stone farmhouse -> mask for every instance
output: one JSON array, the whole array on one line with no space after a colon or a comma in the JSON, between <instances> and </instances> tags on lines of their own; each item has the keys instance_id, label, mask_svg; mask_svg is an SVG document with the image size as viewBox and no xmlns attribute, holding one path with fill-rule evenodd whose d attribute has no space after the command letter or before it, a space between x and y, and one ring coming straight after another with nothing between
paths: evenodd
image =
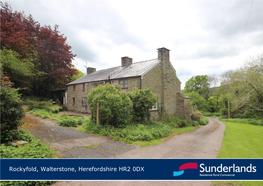
<instances>
[{"instance_id":1,"label":"stone farmhouse","mask_svg":"<svg viewBox=\"0 0 263 186\"><path fill-rule=\"evenodd\" d=\"M163 111L169 115L177 115L180 117L190 117L190 99L181 93L181 83L176 74L176 72L169 59L169 50L165 48L158 48L158 58L150 60L133 63L132 59L128 57L121 57L121 66L119 66L102 70L96 71L96 68L87 67L87 75L86 75L66 85L65 101L66 99L66 107L71 111L90 113L90 110L87 105L86 100L88 94L92 88L109 83L114 84L119 84L123 90L127 92L132 91L135 86L139 89L151 88L151 91L157 96L159 104L157 104L150 110L152 119L158 119L158 105L161 105L161 100L163 100Z\"/></svg>"}]
</instances>

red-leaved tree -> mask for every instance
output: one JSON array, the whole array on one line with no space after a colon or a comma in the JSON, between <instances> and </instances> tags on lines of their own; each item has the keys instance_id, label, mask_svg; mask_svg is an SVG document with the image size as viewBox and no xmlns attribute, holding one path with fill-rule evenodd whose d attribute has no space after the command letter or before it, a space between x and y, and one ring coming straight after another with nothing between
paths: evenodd
<instances>
[{"instance_id":1,"label":"red-leaved tree","mask_svg":"<svg viewBox=\"0 0 263 186\"><path fill-rule=\"evenodd\" d=\"M72 68L73 66L72 61L76 55L72 54L71 47L66 42L67 38L58 31L58 25L55 25L54 29L49 26L41 26L38 22L34 20L32 16L27 16L22 12L13 11L10 5L0 2L1 8L1 35L0 39L1 43L1 51L3 48L15 51L20 55L21 63L32 62L34 66L32 73L24 78L29 84L22 84L26 86L21 88L27 88L27 90L34 90L35 95L47 96L50 91L56 89L65 87L65 84L71 81L72 75L77 74L77 70ZM17 87L21 84L14 82ZM10 77L11 81L12 77Z\"/></svg>"}]
</instances>

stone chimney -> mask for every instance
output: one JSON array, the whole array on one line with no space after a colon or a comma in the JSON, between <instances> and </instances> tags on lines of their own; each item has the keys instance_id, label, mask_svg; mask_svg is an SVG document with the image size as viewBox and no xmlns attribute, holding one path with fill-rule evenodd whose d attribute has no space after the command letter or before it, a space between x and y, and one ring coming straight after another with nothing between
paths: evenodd
<instances>
[{"instance_id":1,"label":"stone chimney","mask_svg":"<svg viewBox=\"0 0 263 186\"><path fill-rule=\"evenodd\" d=\"M130 58L126 56L127 57L122 57L121 59L122 65L120 66L125 66L131 64L132 64L132 58Z\"/></svg>"},{"instance_id":2,"label":"stone chimney","mask_svg":"<svg viewBox=\"0 0 263 186\"><path fill-rule=\"evenodd\" d=\"M87 70L87 74L90 74L96 71L96 68L88 67Z\"/></svg>"},{"instance_id":3,"label":"stone chimney","mask_svg":"<svg viewBox=\"0 0 263 186\"><path fill-rule=\"evenodd\" d=\"M158 59L161 60L168 60L169 62L169 52L170 50L163 47L161 48L156 49L158 50Z\"/></svg>"}]
</instances>

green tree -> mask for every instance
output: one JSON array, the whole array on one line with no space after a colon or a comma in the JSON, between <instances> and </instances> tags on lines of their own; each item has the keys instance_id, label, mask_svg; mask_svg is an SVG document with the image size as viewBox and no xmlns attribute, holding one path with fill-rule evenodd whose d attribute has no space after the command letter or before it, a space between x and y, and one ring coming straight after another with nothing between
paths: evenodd
<instances>
[{"instance_id":1,"label":"green tree","mask_svg":"<svg viewBox=\"0 0 263 186\"><path fill-rule=\"evenodd\" d=\"M105 84L107 85L101 85L97 87L92 89L88 95L87 100L87 102L90 108L92 115L92 119L96 121L97 111L97 106L99 103L99 115L100 123L106 125L108 124L111 125L119 127L127 125L131 120L132 116L131 111L132 113L132 102L125 92L121 90L121 87L116 85L114 86L110 84Z\"/></svg>"},{"instance_id":2,"label":"green tree","mask_svg":"<svg viewBox=\"0 0 263 186\"><path fill-rule=\"evenodd\" d=\"M230 80L231 84L231 91L234 96L233 97L233 105L235 110L239 110L244 113L249 112L260 113L258 114L263 115L263 55L260 55L260 56L252 58L245 62L243 66L238 69L233 75Z\"/></svg>"},{"instance_id":3,"label":"green tree","mask_svg":"<svg viewBox=\"0 0 263 186\"><path fill-rule=\"evenodd\" d=\"M206 75L196 75L198 76L194 76L187 81L185 85L184 93L196 92L203 96L206 100L208 99L210 95L210 91L209 88L210 86L208 82L208 76Z\"/></svg>"},{"instance_id":4,"label":"green tree","mask_svg":"<svg viewBox=\"0 0 263 186\"><path fill-rule=\"evenodd\" d=\"M0 104L1 106L1 120L0 127L1 135L1 140L0 142L3 143L14 140L17 136L18 126L20 126L22 122L21 118L25 116L25 114L22 108L22 101L18 98L20 98L17 89L11 87L11 83L8 77L4 75L3 74L1 70L1 88L0 92L1 100Z\"/></svg>"},{"instance_id":5,"label":"green tree","mask_svg":"<svg viewBox=\"0 0 263 186\"><path fill-rule=\"evenodd\" d=\"M32 62L35 57L36 59L36 55L34 56L28 56L28 58L23 58L16 52L10 49L10 50L7 49L3 47L3 50L0 50L1 54L0 58L1 58L2 65L3 71L5 71L10 78L10 80L14 83L14 87L26 88L30 88L32 83L33 79L40 76L45 74L39 71L38 71L34 64Z\"/></svg>"},{"instance_id":6,"label":"green tree","mask_svg":"<svg viewBox=\"0 0 263 186\"><path fill-rule=\"evenodd\" d=\"M133 109L134 111L133 116L133 120L136 122L140 122L145 121L145 119L149 120L150 118L150 113L149 109L150 109L156 104L157 100L156 95L155 95L152 93L150 88L146 89L140 90L135 87L134 87L133 91L128 93L128 95L132 101L133 103Z\"/></svg>"},{"instance_id":7,"label":"green tree","mask_svg":"<svg viewBox=\"0 0 263 186\"><path fill-rule=\"evenodd\" d=\"M190 96L190 103L192 106L196 105L198 109L198 110L203 111L207 111L207 106L206 102L207 103L203 96L201 96L198 92L192 91L193 92L185 93L189 98Z\"/></svg>"},{"instance_id":8,"label":"green tree","mask_svg":"<svg viewBox=\"0 0 263 186\"><path fill-rule=\"evenodd\" d=\"M230 70L226 71L221 75L222 79L221 85L226 88L228 99L228 106L225 108L228 108L228 118L232 117L231 116L230 111L230 93L231 83L231 79L234 73L234 71L233 70Z\"/></svg>"},{"instance_id":9,"label":"green tree","mask_svg":"<svg viewBox=\"0 0 263 186\"><path fill-rule=\"evenodd\" d=\"M72 80L73 81L78 79L84 76L85 74L84 73L80 71L75 68L72 68L77 70L77 74L73 75Z\"/></svg>"}]
</instances>

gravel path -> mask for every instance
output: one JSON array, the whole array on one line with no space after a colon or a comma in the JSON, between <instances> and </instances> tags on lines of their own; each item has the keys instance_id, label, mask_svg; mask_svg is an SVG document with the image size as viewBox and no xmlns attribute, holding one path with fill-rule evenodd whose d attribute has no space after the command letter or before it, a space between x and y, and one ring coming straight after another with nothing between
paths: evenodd
<instances>
[{"instance_id":1,"label":"gravel path","mask_svg":"<svg viewBox=\"0 0 263 186\"><path fill-rule=\"evenodd\" d=\"M31 133L42 140L42 141L50 143L50 147L53 148L61 153L63 158L132 158L130 159L139 158L172 158L176 159L185 158L216 158L218 152L219 152L223 138L225 127L226 126L215 117L208 117L210 123L191 132L177 135L161 144L143 148L133 145L125 144L114 141L110 141L110 139L104 137L100 137L85 133L71 128L61 127L52 121L45 119L38 118L29 114L27 115L33 118L44 124L36 129L29 129ZM148 181L88 181L77 181L73 182L68 181L64 182L58 182L52 185L56 186L69 185L75 186L86 185L92 185L97 186L101 185L105 186L112 185L122 186L123 185L127 186L140 185L177 185L188 186L192 185L203 186L210 185L211 182L198 181L198 182L189 181L185 182L162 181L158 182ZM85 148L86 145L98 144L92 148Z\"/></svg>"}]
</instances>

